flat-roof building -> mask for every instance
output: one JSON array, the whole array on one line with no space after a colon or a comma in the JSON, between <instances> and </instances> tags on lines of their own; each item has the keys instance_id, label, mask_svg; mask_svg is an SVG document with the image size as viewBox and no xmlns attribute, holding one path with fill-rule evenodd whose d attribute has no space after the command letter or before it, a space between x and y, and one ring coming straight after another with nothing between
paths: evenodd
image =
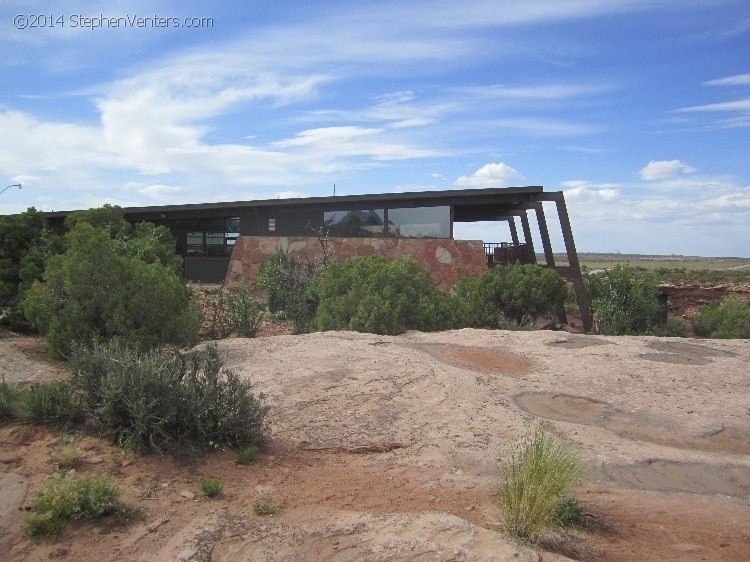
<instances>
[{"instance_id":1,"label":"flat-roof building","mask_svg":"<svg viewBox=\"0 0 750 562\"><path fill-rule=\"evenodd\" d=\"M585 330L591 329L591 319L569 220L562 192L545 192L540 186L316 197L123 208L125 218L132 222L148 221L168 227L175 239L177 250L183 257L185 277L192 281L245 283L253 279L261 262L278 250L314 260L326 246L341 257L376 253L389 257L410 256L431 271L438 285L447 289L462 276L477 274L484 268L502 263L537 263L528 212L534 212L545 258L542 264L555 269L575 285ZM512 239L504 242L454 241L454 223L478 221L508 222ZM544 202L555 202L568 260L565 266L555 265L543 206ZM53 226L60 228L68 212L52 212L46 214ZM521 232L517 228L516 218L520 220Z\"/></svg>"}]
</instances>

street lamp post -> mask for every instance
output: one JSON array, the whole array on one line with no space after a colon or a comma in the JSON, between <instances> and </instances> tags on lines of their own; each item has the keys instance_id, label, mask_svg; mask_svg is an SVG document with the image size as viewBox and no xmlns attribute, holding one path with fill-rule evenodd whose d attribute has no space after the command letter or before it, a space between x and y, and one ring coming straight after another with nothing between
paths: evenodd
<instances>
[{"instance_id":1,"label":"street lamp post","mask_svg":"<svg viewBox=\"0 0 750 562\"><path fill-rule=\"evenodd\" d=\"M4 193L7 190L12 187L16 187L19 189L23 188L21 187L23 186L19 183L15 184L11 184L7 186L0 191L0 194Z\"/></svg>"}]
</instances>

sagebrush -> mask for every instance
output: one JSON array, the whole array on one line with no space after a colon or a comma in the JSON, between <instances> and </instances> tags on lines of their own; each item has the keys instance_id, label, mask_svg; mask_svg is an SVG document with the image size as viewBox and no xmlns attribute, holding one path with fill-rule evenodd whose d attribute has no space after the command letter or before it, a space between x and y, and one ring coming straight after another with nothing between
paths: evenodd
<instances>
[{"instance_id":1,"label":"sagebrush","mask_svg":"<svg viewBox=\"0 0 750 562\"><path fill-rule=\"evenodd\" d=\"M223 360L214 344L183 354L171 351L140 352L112 343L78 348L71 359L72 384L81 393L87 412L117 444L141 451L172 452L200 451L226 446L239 448L264 442L266 428L265 417L268 409L263 403L263 395L254 393L250 382L223 367Z\"/></svg>"}]
</instances>

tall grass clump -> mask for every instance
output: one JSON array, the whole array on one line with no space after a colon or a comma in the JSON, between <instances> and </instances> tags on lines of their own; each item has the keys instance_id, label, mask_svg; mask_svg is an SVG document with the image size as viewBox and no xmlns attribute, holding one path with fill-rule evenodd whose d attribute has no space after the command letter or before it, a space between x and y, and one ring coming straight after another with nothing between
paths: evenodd
<instances>
[{"instance_id":1,"label":"tall grass clump","mask_svg":"<svg viewBox=\"0 0 750 562\"><path fill-rule=\"evenodd\" d=\"M34 383L22 390L18 395L16 401L16 416L25 421L63 426L70 426L83 421L84 415L79 399L70 383L58 381L40 383Z\"/></svg>"},{"instance_id":2,"label":"tall grass clump","mask_svg":"<svg viewBox=\"0 0 750 562\"><path fill-rule=\"evenodd\" d=\"M87 412L118 445L146 452L197 452L227 446L240 448L264 441L266 408L263 404L263 395L254 394L249 381L224 368L223 361L215 345L183 354L159 350L140 352L111 343L76 349L71 359L72 383L82 395Z\"/></svg>"},{"instance_id":3,"label":"tall grass clump","mask_svg":"<svg viewBox=\"0 0 750 562\"><path fill-rule=\"evenodd\" d=\"M8 383L3 380L0 384L0 423L7 419L13 417L15 410L15 406L19 390L18 386L14 383Z\"/></svg>"},{"instance_id":4,"label":"tall grass clump","mask_svg":"<svg viewBox=\"0 0 750 562\"><path fill-rule=\"evenodd\" d=\"M508 459L501 463L502 473L502 482L498 497L499 506L503 514L507 530L513 535L531 541L536 541L544 529L553 523L565 506L572 488L580 481L582 469L578 456L570 446L558 440L541 425L531 430L514 447Z\"/></svg>"},{"instance_id":5,"label":"tall grass clump","mask_svg":"<svg viewBox=\"0 0 750 562\"><path fill-rule=\"evenodd\" d=\"M693 329L696 335L703 337L730 339L745 338L750 338L750 302L736 295L730 295L719 303L711 303L703 307L693 321Z\"/></svg>"},{"instance_id":6,"label":"tall grass clump","mask_svg":"<svg viewBox=\"0 0 750 562\"><path fill-rule=\"evenodd\" d=\"M114 513L118 508L119 488L115 485L110 483L103 477L86 476L79 478L75 476L75 471L72 470L66 473L57 472L46 478L40 488L33 493L32 498L34 506L32 513L28 514L24 521L25 530L30 536L58 534L67 521L74 519L93 519Z\"/></svg>"}]
</instances>

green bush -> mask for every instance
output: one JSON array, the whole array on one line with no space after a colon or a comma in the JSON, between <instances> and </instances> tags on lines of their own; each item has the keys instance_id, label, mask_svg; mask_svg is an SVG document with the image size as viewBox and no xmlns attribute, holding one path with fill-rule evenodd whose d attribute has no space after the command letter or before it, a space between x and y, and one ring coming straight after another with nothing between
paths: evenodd
<instances>
[{"instance_id":1,"label":"green bush","mask_svg":"<svg viewBox=\"0 0 750 562\"><path fill-rule=\"evenodd\" d=\"M451 328L455 324L449 296L438 289L429 273L413 260L403 259L388 260L378 255L350 259L341 264L328 267L319 278L317 289L319 304L311 325L314 330L333 330L340 329L381 334L399 334L409 329L432 331Z\"/></svg>"},{"instance_id":2,"label":"green bush","mask_svg":"<svg viewBox=\"0 0 750 562\"><path fill-rule=\"evenodd\" d=\"M553 270L532 264L496 266L477 277L462 279L454 288L453 292L460 318L461 326L494 329L507 329L514 326L508 323L509 320L517 326L528 326L534 323L538 316L546 316L554 319L563 306L568 293L566 281Z\"/></svg>"},{"instance_id":3,"label":"green bush","mask_svg":"<svg viewBox=\"0 0 750 562\"><path fill-rule=\"evenodd\" d=\"M609 270L598 273L587 273L584 277L594 316L594 331L602 334L617 335L650 334L659 329L663 321L664 310L659 301L658 279L651 273L628 266L617 266Z\"/></svg>"},{"instance_id":4,"label":"green bush","mask_svg":"<svg viewBox=\"0 0 750 562\"><path fill-rule=\"evenodd\" d=\"M167 229L144 223L131 228L126 224L111 228L97 227L79 218L65 237L66 252L49 258L42 282L36 281L27 292L22 303L23 312L32 325L46 336L51 351L58 357L67 357L76 342L88 344L96 340L118 340L141 349L149 349L165 344L185 345L196 341L200 323L200 311L177 270L180 257L175 255L173 243Z\"/></svg>"},{"instance_id":5,"label":"green bush","mask_svg":"<svg viewBox=\"0 0 750 562\"><path fill-rule=\"evenodd\" d=\"M117 486L108 483L105 478L88 476L77 478L72 470L65 474L57 472L46 478L41 487L33 493L34 511L26 517L24 523L27 533L31 535L56 535L69 519L94 519L113 513L118 509L119 490Z\"/></svg>"},{"instance_id":6,"label":"green bush","mask_svg":"<svg viewBox=\"0 0 750 562\"><path fill-rule=\"evenodd\" d=\"M712 303L703 307L693 321L693 329L696 335L704 337L731 339L742 338L750 338L750 302L737 295L730 295L719 303Z\"/></svg>"},{"instance_id":7,"label":"green bush","mask_svg":"<svg viewBox=\"0 0 750 562\"><path fill-rule=\"evenodd\" d=\"M569 495L573 487L581 478L581 466L577 455L569 446L555 438L541 426L538 426L516 444L508 459L502 463L502 484L498 499L507 530L515 536L535 541L544 529L556 519L563 520L568 514L571 503Z\"/></svg>"},{"instance_id":8,"label":"green bush","mask_svg":"<svg viewBox=\"0 0 750 562\"><path fill-rule=\"evenodd\" d=\"M87 411L118 444L138 450L159 452L200 451L223 446L242 447L264 441L267 407L262 404L263 395L254 396L250 382L223 368L223 362L214 344L182 355L176 352L156 351L142 353L113 344L77 349L71 358L72 384L81 392Z\"/></svg>"},{"instance_id":9,"label":"green bush","mask_svg":"<svg viewBox=\"0 0 750 562\"><path fill-rule=\"evenodd\" d=\"M0 216L0 324L12 330L27 331L31 329L20 308L20 304L26 292L36 280L40 280L49 257L62 251L62 240L48 228L43 213L30 207L24 214Z\"/></svg>"},{"instance_id":10,"label":"green bush","mask_svg":"<svg viewBox=\"0 0 750 562\"><path fill-rule=\"evenodd\" d=\"M278 252L261 264L257 279L258 284L265 290L268 296L268 306L271 313L282 312L285 316L293 321L295 333L307 333L310 329L310 323L316 311L318 301L316 292L318 278L327 267L330 256L326 253L324 259L318 263L302 264L282 252Z\"/></svg>"},{"instance_id":11,"label":"green bush","mask_svg":"<svg viewBox=\"0 0 750 562\"><path fill-rule=\"evenodd\" d=\"M43 423L64 426L74 425L83 421L83 410L78 397L69 382L54 381L43 383L34 383L24 389L18 394L16 408L17 415L21 420L37 423Z\"/></svg>"}]
</instances>

